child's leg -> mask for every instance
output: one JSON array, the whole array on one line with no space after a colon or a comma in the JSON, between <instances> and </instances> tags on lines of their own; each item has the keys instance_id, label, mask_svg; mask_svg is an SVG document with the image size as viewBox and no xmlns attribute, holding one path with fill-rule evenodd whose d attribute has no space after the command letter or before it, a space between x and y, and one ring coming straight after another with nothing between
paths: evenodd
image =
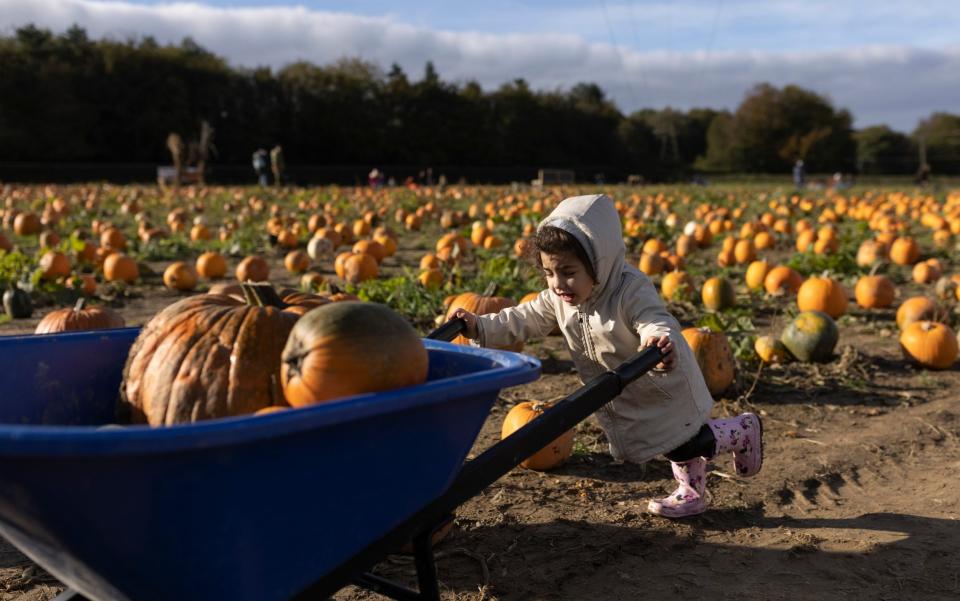
<instances>
[{"instance_id":1,"label":"child's leg","mask_svg":"<svg viewBox=\"0 0 960 601\"><path fill-rule=\"evenodd\" d=\"M701 514L708 508L710 501L709 493L706 489L706 459L697 457L683 462L671 462L673 474L679 485L675 491L666 497L649 501L648 506L648 512L670 518L680 518Z\"/></svg>"},{"instance_id":2,"label":"child's leg","mask_svg":"<svg viewBox=\"0 0 960 601\"><path fill-rule=\"evenodd\" d=\"M754 413L745 413L732 418L710 420L708 424L713 433L716 440L715 454L729 452L733 453L734 468L738 475L747 477L752 476L759 472L762 466L763 458L763 429L761 419Z\"/></svg>"}]
</instances>

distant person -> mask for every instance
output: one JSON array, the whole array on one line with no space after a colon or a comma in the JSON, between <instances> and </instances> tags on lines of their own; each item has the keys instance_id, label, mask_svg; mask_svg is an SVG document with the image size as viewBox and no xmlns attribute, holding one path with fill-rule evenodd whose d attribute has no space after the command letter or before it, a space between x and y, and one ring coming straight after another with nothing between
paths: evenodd
<instances>
[{"instance_id":1,"label":"distant person","mask_svg":"<svg viewBox=\"0 0 960 601\"><path fill-rule=\"evenodd\" d=\"M261 148L252 153L252 162L253 168L258 178L258 182L260 186L265 187L269 185L269 157L268 153L265 149Z\"/></svg>"},{"instance_id":2,"label":"distant person","mask_svg":"<svg viewBox=\"0 0 960 601\"><path fill-rule=\"evenodd\" d=\"M742 477L754 476L762 467L762 425L759 417L751 412L724 419L710 419L713 400L693 352L681 332L681 325L665 306L651 280L626 260L620 217L613 201L604 194L568 197L539 225L534 240L537 258L548 286L532 301L488 315L476 315L459 308L454 315L466 321L465 336L484 346L504 347L530 338L541 338L557 327L561 329L582 382L618 367L643 347L658 346L664 355L654 370L626 387L623 392L596 414L616 459L642 463L662 454L670 461L678 488L666 496L648 501L648 512L673 519L702 514L711 503L707 487L707 461L732 456L735 472Z\"/></svg>"},{"instance_id":3,"label":"distant person","mask_svg":"<svg viewBox=\"0 0 960 601\"><path fill-rule=\"evenodd\" d=\"M805 186L806 178L806 172L803 159L798 159L793 168L793 180L796 188L802 188Z\"/></svg>"},{"instance_id":4,"label":"distant person","mask_svg":"<svg viewBox=\"0 0 960 601\"><path fill-rule=\"evenodd\" d=\"M929 182L930 177L931 173L931 167L927 164L923 164L918 170L915 178L915 182L922 187L926 187Z\"/></svg>"},{"instance_id":5,"label":"distant person","mask_svg":"<svg viewBox=\"0 0 960 601\"><path fill-rule=\"evenodd\" d=\"M278 143L270 152L270 156L271 166L274 178L274 182L275 186L281 186L284 180L285 162L282 148Z\"/></svg>"},{"instance_id":6,"label":"distant person","mask_svg":"<svg viewBox=\"0 0 960 601\"><path fill-rule=\"evenodd\" d=\"M373 168L368 175L368 183L371 188L375 189L379 189L383 184L383 174L377 168Z\"/></svg>"}]
</instances>

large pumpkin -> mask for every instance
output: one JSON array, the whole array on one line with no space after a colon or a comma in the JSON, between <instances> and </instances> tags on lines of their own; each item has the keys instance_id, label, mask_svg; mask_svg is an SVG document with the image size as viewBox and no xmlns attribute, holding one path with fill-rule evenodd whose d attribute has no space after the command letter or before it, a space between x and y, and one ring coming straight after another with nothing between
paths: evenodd
<instances>
[{"instance_id":1,"label":"large pumpkin","mask_svg":"<svg viewBox=\"0 0 960 601\"><path fill-rule=\"evenodd\" d=\"M172 304L152 318L144 327L131 349L124 369L121 390L121 411L129 414L130 421L158 426L252 413L267 406L284 404L280 383L280 355L298 315L282 308L283 304L270 285L244 285L242 289L247 301L229 295L209 294L192 296Z\"/></svg>"},{"instance_id":2,"label":"large pumpkin","mask_svg":"<svg viewBox=\"0 0 960 601\"><path fill-rule=\"evenodd\" d=\"M574 430L571 429L561 435L546 446L520 463L521 466L530 469L542 471L551 469L559 466L566 462L572 454L574 439ZM531 421L542 415L553 404L533 401L518 403L510 410L504 420L501 431L501 440L511 435Z\"/></svg>"},{"instance_id":3,"label":"large pumpkin","mask_svg":"<svg viewBox=\"0 0 960 601\"><path fill-rule=\"evenodd\" d=\"M947 369L956 361L958 353L958 341L956 336L950 328L944 324L930 321L917 321L908 325L902 332L899 340L902 351L909 360L920 366L935 369Z\"/></svg>"},{"instance_id":4,"label":"large pumpkin","mask_svg":"<svg viewBox=\"0 0 960 601\"><path fill-rule=\"evenodd\" d=\"M821 311L836 319L846 311L848 303L847 290L837 281L827 277L811 277L802 284L797 293L797 304L800 311Z\"/></svg>"},{"instance_id":5,"label":"large pumpkin","mask_svg":"<svg viewBox=\"0 0 960 601\"><path fill-rule=\"evenodd\" d=\"M721 332L715 332L707 328L699 328L691 327L683 330L682 335L692 350L703 375L710 393L715 396L721 394L733 384L735 376L735 359L725 334Z\"/></svg>"},{"instance_id":6,"label":"large pumpkin","mask_svg":"<svg viewBox=\"0 0 960 601\"><path fill-rule=\"evenodd\" d=\"M44 334L61 332L116 328L124 327L125 321L118 313L107 307L85 307L85 298L80 298L74 307L61 309L49 312L38 324L34 334Z\"/></svg>"},{"instance_id":7,"label":"large pumpkin","mask_svg":"<svg viewBox=\"0 0 960 601\"><path fill-rule=\"evenodd\" d=\"M792 322L786 327L781 336L781 340L793 356L804 362L816 361L821 362L829 361L833 354L834 349L839 339L839 330L834 320L827 314L820 311L804 311L796 316Z\"/></svg>"},{"instance_id":8,"label":"large pumpkin","mask_svg":"<svg viewBox=\"0 0 960 601\"><path fill-rule=\"evenodd\" d=\"M445 321L452 319L456 310L461 308L476 315L494 314L506 308L515 306L516 302L511 298L495 296L496 292L496 286L491 286L482 294L468 292L455 296L447 306L445 314ZM522 341L513 345L504 347L494 347L517 352L522 351L524 345ZM462 336L457 336L452 342L455 344L470 345L470 340Z\"/></svg>"},{"instance_id":9,"label":"large pumpkin","mask_svg":"<svg viewBox=\"0 0 960 601\"><path fill-rule=\"evenodd\" d=\"M386 306L375 303L348 301L324 305L307 313L292 330L282 354L281 379L286 400L291 406L300 407L356 394L383 391L420 384L427 379L428 354L420 336L404 318Z\"/></svg>"}]
</instances>

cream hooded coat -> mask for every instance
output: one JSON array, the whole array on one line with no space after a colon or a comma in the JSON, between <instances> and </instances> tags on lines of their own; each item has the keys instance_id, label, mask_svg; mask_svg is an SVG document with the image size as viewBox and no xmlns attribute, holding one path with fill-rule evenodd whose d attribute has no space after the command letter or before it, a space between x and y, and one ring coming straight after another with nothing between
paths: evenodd
<instances>
[{"instance_id":1,"label":"cream hooded coat","mask_svg":"<svg viewBox=\"0 0 960 601\"><path fill-rule=\"evenodd\" d=\"M637 352L648 337L668 335L674 344L677 361L669 372L651 371L630 385L617 397L595 414L609 441L611 454L622 461L643 462L674 449L691 439L708 419L713 402L693 353L683 337L679 323L665 308L654 285L646 275L626 263L620 218L611 199L603 194L566 198L540 225L554 226L568 231L579 240L593 263L597 281L588 299L579 306L569 306L550 290L543 290L535 300L494 314L478 316L478 340L481 346L504 346L520 340L546 336L558 323L583 383L610 369L614 369Z\"/></svg>"}]
</instances>

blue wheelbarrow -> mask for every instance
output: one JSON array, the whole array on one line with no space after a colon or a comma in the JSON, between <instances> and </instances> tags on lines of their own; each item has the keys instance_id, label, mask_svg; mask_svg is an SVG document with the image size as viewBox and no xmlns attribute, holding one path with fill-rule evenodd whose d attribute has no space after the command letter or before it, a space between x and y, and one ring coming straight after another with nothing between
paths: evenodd
<instances>
[{"instance_id":1,"label":"blue wheelbarrow","mask_svg":"<svg viewBox=\"0 0 960 601\"><path fill-rule=\"evenodd\" d=\"M622 388L661 361L654 346L587 384L540 417L469 462L463 463L501 389L537 379L540 362L520 354L448 344L464 325L456 319L428 335L429 375L425 384L384 393L361 395L294 411L221 419L162 428L111 426L125 357L139 330L135 328L0 339L6 397L0 404L0 534L69 587L57 600L138 601L234 598L255 600L324 599L349 583L360 585L395 599L440 599L430 536L459 506L620 393ZM412 540L419 591L370 574L371 567Z\"/></svg>"}]
</instances>

